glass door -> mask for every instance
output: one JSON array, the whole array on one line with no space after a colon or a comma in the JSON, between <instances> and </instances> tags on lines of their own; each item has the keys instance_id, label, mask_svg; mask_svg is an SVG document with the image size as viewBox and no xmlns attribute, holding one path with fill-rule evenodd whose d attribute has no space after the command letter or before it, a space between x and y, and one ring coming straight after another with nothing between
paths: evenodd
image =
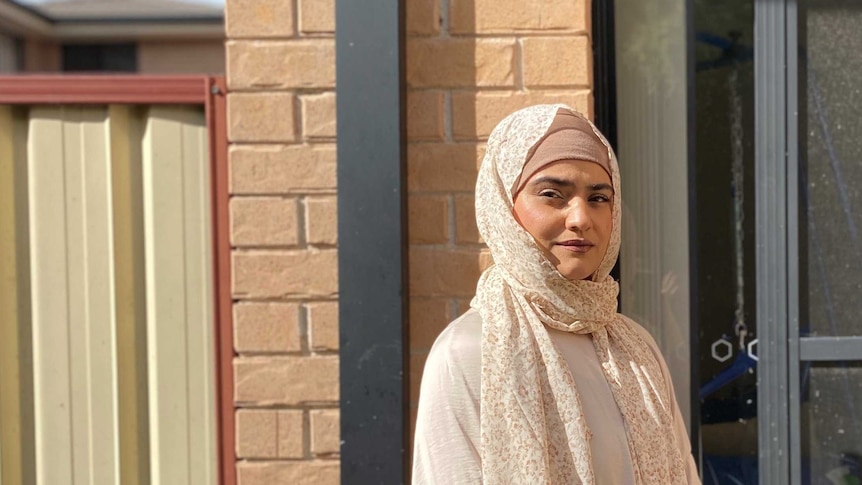
<instances>
[{"instance_id":1,"label":"glass door","mask_svg":"<svg viewBox=\"0 0 862 485\"><path fill-rule=\"evenodd\" d=\"M789 4L788 26L788 48L795 50L797 117L788 120L797 123L797 140L788 140L797 145L795 165L798 182L789 196L797 198L796 229L797 255L789 254L790 258L799 260L798 273L790 276L798 279L798 295L791 294L791 306L798 314L798 327L793 332L799 339L799 362L792 362L791 387L794 413L790 435L792 483L862 484L862 290L862 137L862 11L862 3L854 0L800 0L796 6Z\"/></svg>"},{"instance_id":2,"label":"glass door","mask_svg":"<svg viewBox=\"0 0 862 485\"><path fill-rule=\"evenodd\" d=\"M696 371L693 377L700 400L698 421L704 483L825 484L862 484L862 81L862 2L855 0L743 0L719 3L694 0L693 28L695 148L690 166L693 173L693 291Z\"/></svg>"},{"instance_id":3,"label":"glass door","mask_svg":"<svg viewBox=\"0 0 862 485\"><path fill-rule=\"evenodd\" d=\"M692 397L688 418L704 484L793 484L862 485L862 80L862 0L666 0L651 2L616 0L616 24L619 155L629 182L623 196L631 203L623 226L629 244L622 249L622 310L639 318L657 338L672 368L680 402L687 390ZM690 366L683 342L690 341ZM684 55L680 39L689 39ZM686 193L688 205L677 196Z\"/></svg>"},{"instance_id":4,"label":"glass door","mask_svg":"<svg viewBox=\"0 0 862 485\"><path fill-rule=\"evenodd\" d=\"M862 2L838 0L755 1L755 104L757 232L757 315L760 322L758 384L759 475L761 484L862 484L862 417L858 408L862 403L862 234L862 106L862 60L858 54L862 48Z\"/></svg>"}]
</instances>

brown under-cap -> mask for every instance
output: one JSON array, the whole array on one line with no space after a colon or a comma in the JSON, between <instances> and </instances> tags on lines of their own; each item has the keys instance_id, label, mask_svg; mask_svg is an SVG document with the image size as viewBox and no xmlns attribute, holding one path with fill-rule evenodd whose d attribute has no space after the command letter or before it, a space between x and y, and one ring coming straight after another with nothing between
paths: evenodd
<instances>
[{"instance_id":1,"label":"brown under-cap","mask_svg":"<svg viewBox=\"0 0 862 485\"><path fill-rule=\"evenodd\" d=\"M608 149L596 135L589 123L580 117L564 110L559 110L546 134L537 144L528 156L521 173L514 185L513 196L521 191L532 175L550 163L562 160L577 160L593 162L599 164L611 177Z\"/></svg>"}]
</instances>

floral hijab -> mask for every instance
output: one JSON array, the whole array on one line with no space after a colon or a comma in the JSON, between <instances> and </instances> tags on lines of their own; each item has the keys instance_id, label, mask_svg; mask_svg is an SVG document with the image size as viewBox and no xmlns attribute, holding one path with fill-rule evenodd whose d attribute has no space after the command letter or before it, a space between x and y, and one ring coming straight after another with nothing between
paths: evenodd
<instances>
[{"instance_id":1,"label":"floral hijab","mask_svg":"<svg viewBox=\"0 0 862 485\"><path fill-rule=\"evenodd\" d=\"M686 483L684 461L675 442L671 396L655 355L626 318L616 312L619 287L610 275L620 248L620 180L617 160L607 141L590 122L590 126L608 151L614 193L612 234L606 254L591 280L568 281L545 256L530 234L515 219L513 213L513 190L530 152L542 141L559 109L586 119L570 107L558 104L533 106L514 113L503 120L491 134L479 173L476 191L476 213L479 230L496 264L483 273L472 304L482 316L481 435L482 470L484 483L519 483L542 484L595 483L590 444L592 434L582 409L578 390L565 361L551 342L546 327L591 336L606 379L622 415L637 483Z\"/></svg>"}]
</instances>

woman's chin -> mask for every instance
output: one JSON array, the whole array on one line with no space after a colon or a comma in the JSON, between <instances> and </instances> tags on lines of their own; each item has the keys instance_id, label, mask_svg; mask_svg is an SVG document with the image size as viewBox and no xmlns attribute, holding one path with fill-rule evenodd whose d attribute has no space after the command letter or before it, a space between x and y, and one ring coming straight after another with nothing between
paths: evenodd
<instances>
[{"instance_id":1,"label":"woman's chin","mask_svg":"<svg viewBox=\"0 0 862 485\"><path fill-rule=\"evenodd\" d=\"M562 269L558 268L562 276L569 280L569 281L586 280L590 279L595 270L591 271L583 268L569 269Z\"/></svg>"}]
</instances>

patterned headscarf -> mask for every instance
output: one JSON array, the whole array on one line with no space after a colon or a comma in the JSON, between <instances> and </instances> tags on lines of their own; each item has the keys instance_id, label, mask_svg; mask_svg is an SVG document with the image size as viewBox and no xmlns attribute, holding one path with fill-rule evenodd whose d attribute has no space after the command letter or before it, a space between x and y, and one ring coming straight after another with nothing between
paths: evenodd
<instances>
[{"instance_id":1,"label":"patterned headscarf","mask_svg":"<svg viewBox=\"0 0 862 485\"><path fill-rule=\"evenodd\" d=\"M590 444L591 435L572 374L550 339L546 327L591 336L606 379L623 417L637 483L686 483L683 459L674 439L672 397L655 356L627 318L617 313L618 283L609 275L620 250L620 181L618 164L608 142L584 116L565 105L538 105L508 115L492 132L479 173L476 191L476 212L479 231L490 249L495 264L482 274L472 306L479 310L483 323L481 393L481 448L483 479L487 484L510 483L548 484L595 483ZM516 186L529 154L544 139L560 109L585 120L607 151L613 188L613 227L606 255L591 279L571 281L562 276L531 236L513 217L513 199Z\"/></svg>"}]
</instances>

